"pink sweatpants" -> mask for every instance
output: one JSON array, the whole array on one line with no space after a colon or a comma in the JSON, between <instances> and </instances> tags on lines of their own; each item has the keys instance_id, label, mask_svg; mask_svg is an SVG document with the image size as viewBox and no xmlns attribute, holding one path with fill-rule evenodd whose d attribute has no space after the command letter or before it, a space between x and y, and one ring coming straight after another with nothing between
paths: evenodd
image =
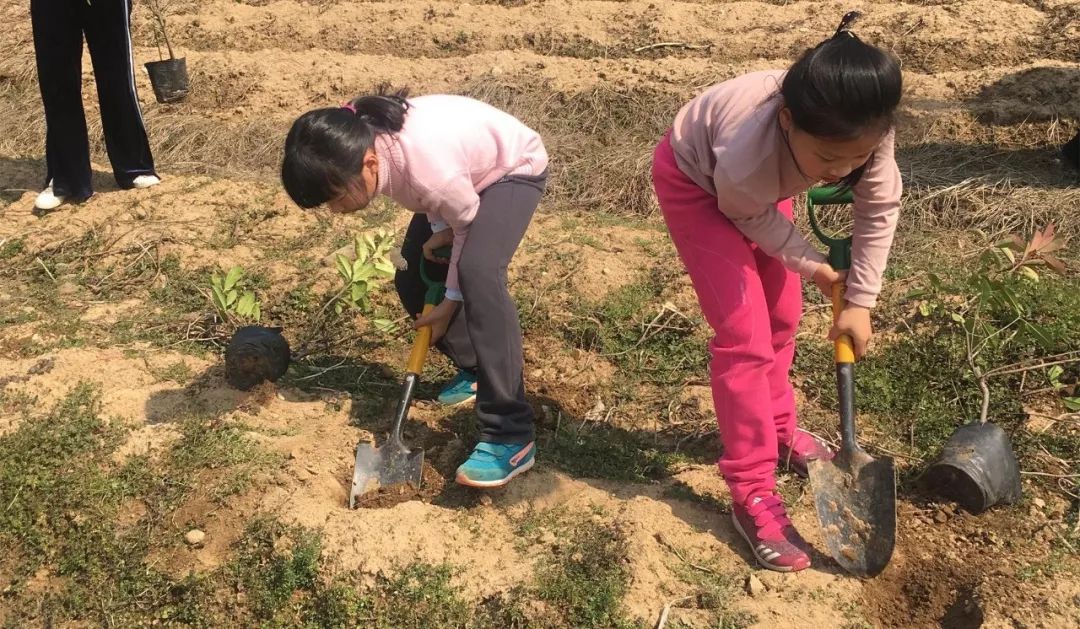
<instances>
[{"instance_id":1,"label":"pink sweatpants","mask_svg":"<svg viewBox=\"0 0 1080 629\"><path fill-rule=\"evenodd\" d=\"M691 279L703 313L715 334L709 345L711 356L711 386L723 452L718 464L736 502L745 505L752 496L772 493L774 488L779 442L789 443L796 428L794 397L789 375L794 353L794 336L802 312L801 278L752 244L718 208L717 198L696 184L679 170L667 135L655 149L652 171L653 183L668 230ZM777 204L780 211L791 220L793 203L790 198Z\"/></svg>"}]
</instances>

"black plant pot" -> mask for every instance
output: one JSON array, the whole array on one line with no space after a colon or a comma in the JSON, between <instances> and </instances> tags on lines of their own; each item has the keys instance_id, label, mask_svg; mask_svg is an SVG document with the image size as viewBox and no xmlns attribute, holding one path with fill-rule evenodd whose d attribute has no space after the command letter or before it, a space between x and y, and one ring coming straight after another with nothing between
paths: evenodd
<instances>
[{"instance_id":1,"label":"black plant pot","mask_svg":"<svg viewBox=\"0 0 1080 629\"><path fill-rule=\"evenodd\" d=\"M156 98L159 103L173 103L184 99L190 90L185 58L145 63Z\"/></svg>"}]
</instances>

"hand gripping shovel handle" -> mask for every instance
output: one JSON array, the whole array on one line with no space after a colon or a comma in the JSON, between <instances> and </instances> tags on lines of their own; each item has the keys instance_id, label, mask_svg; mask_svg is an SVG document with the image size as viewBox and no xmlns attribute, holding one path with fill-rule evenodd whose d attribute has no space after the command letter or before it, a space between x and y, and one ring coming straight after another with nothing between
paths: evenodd
<instances>
[{"instance_id":1,"label":"hand gripping shovel handle","mask_svg":"<svg viewBox=\"0 0 1080 629\"><path fill-rule=\"evenodd\" d=\"M407 372L418 376L421 374L428 350L431 344L432 330L430 326L424 326L417 331L407 365ZM421 316L427 316L445 297L445 282L433 279L429 273L428 262L423 256L420 263L420 275L427 288L424 305ZM433 253L444 258L449 258L451 254L451 247L443 247Z\"/></svg>"}]
</instances>

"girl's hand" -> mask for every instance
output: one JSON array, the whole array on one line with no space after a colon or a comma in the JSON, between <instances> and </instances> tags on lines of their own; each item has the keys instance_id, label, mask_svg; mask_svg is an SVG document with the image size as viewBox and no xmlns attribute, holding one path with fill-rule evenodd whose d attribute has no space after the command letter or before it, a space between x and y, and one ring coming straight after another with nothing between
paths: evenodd
<instances>
[{"instance_id":1,"label":"girl's hand","mask_svg":"<svg viewBox=\"0 0 1080 629\"><path fill-rule=\"evenodd\" d=\"M424 257L429 261L441 264L448 264L449 260L444 258L438 257L433 253L441 248L452 244L454 239L453 229L446 229L435 233L422 245Z\"/></svg>"},{"instance_id":2,"label":"girl's hand","mask_svg":"<svg viewBox=\"0 0 1080 629\"><path fill-rule=\"evenodd\" d=\"M459 306L459 302L445 298L441 303L434 307L434 309L426 315L419 317L413 324L414 329L419 329L425 326L432 326L431 344L433 345L444 335L454 314Z\"/></svg>"},{"instance_id":3,"label":"girl's hand","mask_svg":"<svg viewBox=\"0 0 1080 629\"><path fill-rule=\"evenodd\" d=\"M835 283L842 282L846 279L847 271L837 272L828 263L822 262L812 275L812 279L824 295L827 300L831 300L832 294L832 287Z\"/></svg>"},{"instance_id":4,"label":"girl's hand","mask_svg":"<svg viewBox=\"0 0 1080 629\"><path fill-rule=\"evenodd\" d=\"M830 341L835 341L840 336L845 334L851 337L855 355L857 360L861 360L866 352L873 333L870 314L870 309L848 303L843 309L830 331L828 337Z\"/></svg>"}]
</instances>

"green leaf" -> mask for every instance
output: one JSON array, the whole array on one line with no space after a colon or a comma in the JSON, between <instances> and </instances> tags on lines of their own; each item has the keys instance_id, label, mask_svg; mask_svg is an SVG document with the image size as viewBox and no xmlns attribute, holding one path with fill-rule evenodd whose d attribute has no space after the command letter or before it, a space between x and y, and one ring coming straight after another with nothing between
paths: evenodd
<instances>
[{"instance_id":1,"label":"green leaf","mask_svg":"<svg viewBox=\"0 0 1080 629\"><path fill-rule=\"evenodd\" d=\"M223 313L227 311L227 306L228 306L226 298L222 290L219 285L215 284L211 287L214 306Z\"/></svg>"},{"instance_id":2,"label":"green leaf","mask_svg":"<svg viewBox=\"0 0 1080 629\"><path fill-rule=\"evenodd\" d=\"M1047 375L1049 381L1055 388L1059 388L1063 386L1060 382L1060 378L1064 372L1062 365L1055 365L1049 368Z\"/></svg>"},{"instance_id":3,"label":"green leaf","mask_svg":"<svg viewBox=\"0 0 1080 629\"><path fill-rule=\"evenodd\" d=\"M1029 279L1034 282L1038 282L1040 278L1037 272L1029 266L1022 266L1019 270L1021 274Z\"/></svg>"},{"instance_id":4,"label":"green leaf","mask_svg":"<svg viewBox=\"0 0 1080 629\"><path fill-rule=\"evenodd\" d=\"M229 290L225 295L226 299L225 301L227 308L231 308L236 303L238 295L237 291L233 290Z\"/></svg>"},{"instance_id":5,"label":"green leaf","mask_svg":"<svg viewBox=\"0 0 1080 629\"><path fill-rule=\"evenodd\" d=\"M258 305L256 301L254 293L250 292L245 292L240 298L236 306L237 315L238 314L244 317L257 318Z\"/></svg>"},{"instance_id":6,"label":"green leaf","mask_svg":"<svg viewBox=\"0 0 1080 629\"><path fill-rule=\"evenodd\" d=\"M343 255L339 254L336 258L336 263L338 271L342 278L347 282L351 282L352 278L352 266L349 260Z\"/></svg>"},{"instance_id":7,"label":"green leaf","mask_svg":"<svg viewBox=\"0 0 1080 629\"><path fill-rule=\"evenodd\" d=\"M929 317L933 311L933 307L929 301L924 301L919 304L919 313L924 317Z\"/></svg>"},{"instance_id":8,"label":"green leaf","mask_svg":"<svg viewBox=\"0 0 1080 629\"><path fill-rule=\"evenodd\" d=\"M1008 247L999 247L999 251L1007 258L1010 263L1015 264L1016 259L1014 251Z\"/></svg>"},{"instance_id":9,"label":"green leaf","mask_svg":"<svg viewBox=\"0 0 1080 629\"><path fill-rule=\"evenodd\" d=\"M374 267L370 265L366 265L357 270L354 268L353 282L370 280L375 274Z\"/></svg>"},{"instance_id":10,"label":"green leaf","mask_svg":"<svg viewBox=\"0 0 1080 629\"><path fill-rule=\"evenodd\" d=\"M225 278L224 287L227 290L231 289L237 285L237 284L243 276L243 269L238 266L234 266L229 271Z\"/></svg>"},{"instance_id":11,"label":"green leaf","mask_svg":"<svg viewBox=\"0 0 1080 629\"><path fill-rule=\"evenodd\" d=\"M351 290L351 299L355 302L363 298L367 293L367 287L365 284L357 283L352 285Z\"/></svg>"},{"instance_id":12,"label":"green leaf","mask_svg":"<svg viewBox=\"0 0 1080 629\"><path fill-rule=\"evenodd\" d=\"M388 319L373 319L372 323L376 330L383 333L392 333L396 331L397 327L396 322Z\"/></svg>"},{"instance_id":13,"label":"green leaf","mask_svg":"<svg viewBox=\"0 0 1080 629\"><path fill-rule=\"evenodd\" d=\"M386 260L380 260L374 264L374 269L380 273L388 277L395 274L396 270L392 263Z\"/></svg>"},{"instance_id":14,"label":"green leaf","mask_svg":"<svg viewBox=\"0 0 1080 629\"><path fill-rule=\"evenodd\" d=\"M962 325L965 323L965 319L963 315L954 311L951 315L952 320L957 323Z\"/></svg>"},{"instance_id":15,"label":"green leaf","mask_svg":"<svg viewBox=\"0 0 1080 629\"><path fill-rule=\"evenodd\" d=\"M1071 412L1080 412L1080 397L1063 397L1062 400L1067 410Z\"/></svg>"},{"instance_id":16,"label":"green leaf","mask_svg":"<svg viewBox=\"0 0 1080 629\"><path fill-rule=\"evenodd\" d=\"M335 311L339 316L343 311L346 305L341 302L341 301L337 301L335 304L334 309L335 307Z\"/></svg>"}]
</instances>

